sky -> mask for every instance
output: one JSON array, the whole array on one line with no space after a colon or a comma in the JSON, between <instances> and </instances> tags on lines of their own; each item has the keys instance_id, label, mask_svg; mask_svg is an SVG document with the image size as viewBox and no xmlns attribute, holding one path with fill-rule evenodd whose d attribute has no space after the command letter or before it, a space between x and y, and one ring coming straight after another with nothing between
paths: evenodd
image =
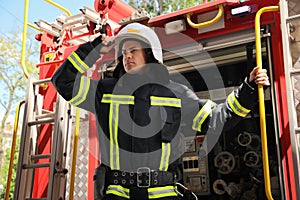
<instances>
[{"instance_id":1,"label":"sky","mask_svg":"<svg viewBox=\"0 0 300 200\"><path fill-rule=\"evenodd\" d=\"M0 36L11 37L10 33L14 32L17 30L23 31L24 11L25 0L0 0ZM56 7L48 3L44 0L29 0L28 19L28 23L33 24L41 19L51 23L56 19L56 17L64 13L65 12ZM51 0L54 2L62 6L70 11L72 15L80 13L80 9L86 6L90 7L90 8L94 9L94 0ZM0 105L0 120L4 114L4 109ZM5 92L0 86L0 96L2 96L1 92ZM38 34L38 31L30 27L27 28L37 32ZM9 121L13 121L14 117L15 116L11 116ZM16 104L13 108L15 109ZM20 45L21 47L21 40Z\"/></svg>"},{"instance_id":2,"label":"sky","mask_svg":"<svg viewBox=\"0 0 300 200\"><path fill-rule=\"evenodd\" d=\"M23 28L24 14L24 10L25 0L0 0L0 34L6 34L10 31L13 31L16 26L19 26ZM44 0L29 0L28 18L28 22L33 24L40 19L50 22L54 22L55 18L65 12L58 8L48 3ZM72 14L76 14L80 13L79 9L84 7L82 6L87 6L94 9L94 0L54 0L52 1L58 4L69 10Z\"/></svg>"}]
</instances>

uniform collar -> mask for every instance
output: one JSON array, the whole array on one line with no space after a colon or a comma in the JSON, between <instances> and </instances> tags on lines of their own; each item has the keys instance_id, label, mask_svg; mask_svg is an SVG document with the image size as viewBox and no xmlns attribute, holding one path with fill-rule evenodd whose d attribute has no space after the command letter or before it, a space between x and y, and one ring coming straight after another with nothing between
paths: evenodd
<instances>
[{"instance_id":1,"label":"uniform collar","mask_svg":"<svg viewBox=\"0 0 300 200\"><path fill-rule=\"evenodd\" d=\"M145 84L152 83L162 85L168 84L170 80L169 76L169 73L165 65L160 64L156 63L150 63L152 64L147 64L142 68L143 72L141 73L134 73L132 74L126 73L120 78L117 85L122 87L126 85L130 87L138 85L140 86Z\"/></svg>"}]
</instances>

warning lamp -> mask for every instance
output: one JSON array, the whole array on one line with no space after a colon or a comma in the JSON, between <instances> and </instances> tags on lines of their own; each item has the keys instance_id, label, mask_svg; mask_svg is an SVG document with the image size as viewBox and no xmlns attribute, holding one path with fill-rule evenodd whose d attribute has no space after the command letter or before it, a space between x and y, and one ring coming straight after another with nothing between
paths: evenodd
<instances>
[{"instance_id":1,"label":"warning lamp","mask_svg":"<svg viewBox=\"0 0 300 200\"><path fill-rule=\"evenodd\" d=\"M233 8L231 11L231 13L233 16L238 15L246 14L251 13L251 6L240 6L242 7Z\"/></svg>"},{"instance_id":2,"label":"warning lamp","mask_svg":"<svg viewBox=\"0 0 300 200\"><path fill-rule=\"evenodd\" d=\"M178 33L186 30L186 24L184 20L175 20L177 21L173 21L165 24L165 30L166 34L169 34Z\"/></svg>"}]
</instances>

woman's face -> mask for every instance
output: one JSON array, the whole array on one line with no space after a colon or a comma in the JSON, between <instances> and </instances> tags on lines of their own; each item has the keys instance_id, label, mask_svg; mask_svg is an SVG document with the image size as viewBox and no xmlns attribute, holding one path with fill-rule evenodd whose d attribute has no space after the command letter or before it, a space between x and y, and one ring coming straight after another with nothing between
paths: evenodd
<instances>
[{"instance_id":1,"label":"woman's face","mask_svg":"<svg viewBox=\"0 0 300 200\"><path fill-rule=\"evenodd\" d=\"M125 41L122 47L123 63L124 68L127 73L132 72L139 70L142 66L146 64L146 58L145 51L142 46L140 42L133 40L127 40L129 41Z\"/></svg>"}]
</instances>

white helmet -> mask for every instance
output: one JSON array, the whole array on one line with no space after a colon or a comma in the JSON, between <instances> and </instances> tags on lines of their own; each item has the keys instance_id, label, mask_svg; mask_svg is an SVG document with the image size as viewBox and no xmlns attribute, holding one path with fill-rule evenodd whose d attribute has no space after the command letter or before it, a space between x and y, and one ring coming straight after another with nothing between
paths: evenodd
<instances>
[{"instance_id":1,"label":"white helmet","mask_svg":"<svg viewBox=\"0 0 300 200\"><path fill-rule=\"evenodd\" d=\"M150 45L154 57L158 62L163 63L163 58L161 44L159 39L156 33L150 28L146 26L139 23L131 23L126 26L120 30L120 32L116 35L115 39L116 45L116 57L117 59L119 54L120 48L120 43L125 39L137 39L142 41Z\"/></svg>"}]
</instances>

